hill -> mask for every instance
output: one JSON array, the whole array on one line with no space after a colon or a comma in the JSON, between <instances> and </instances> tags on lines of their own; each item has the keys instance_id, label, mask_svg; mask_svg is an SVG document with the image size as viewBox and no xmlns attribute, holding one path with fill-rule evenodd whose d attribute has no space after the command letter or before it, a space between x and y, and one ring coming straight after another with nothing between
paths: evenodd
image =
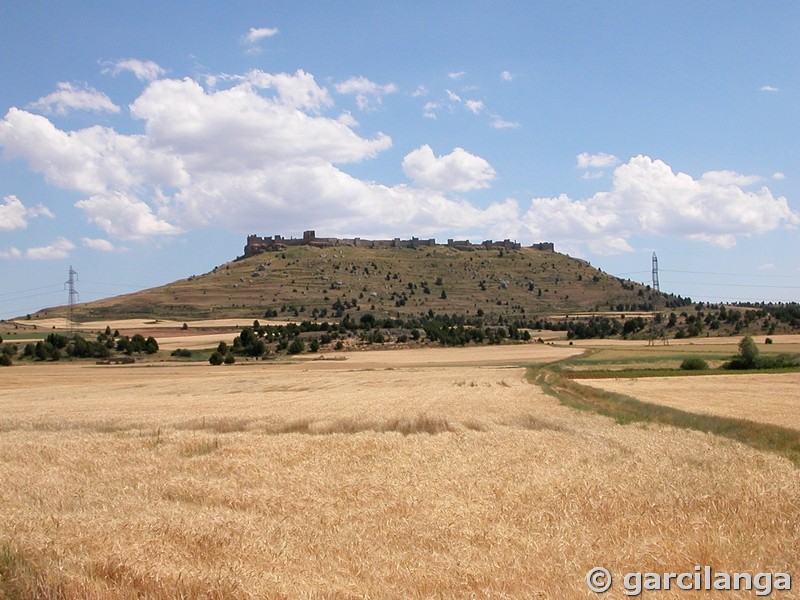
<instances>
[{"instance_id":1,"label":"hill","mask_svg":"<svg viewBox=\"0 0 800 600\"><path fill-rule=\"evenodd\" d=\"M546 315L609 310L634 311L649 310L656 299L648 286L607 275L583 260L535 248L461 250L441 245L419 248L320 247L301 245L227 262L202 275L195 275L163 286L75 306L74 314L77 321L134 317L165 318L186 320L228 317L333 318L370 311L378 316L405 317L429 313L483 316L490 323L502 317L527 318ZM677 306L685 302L674 296L660 295L659 305ZM65 306L38 312L36 317L65 315Z\"/></svg>"}]
</instances>

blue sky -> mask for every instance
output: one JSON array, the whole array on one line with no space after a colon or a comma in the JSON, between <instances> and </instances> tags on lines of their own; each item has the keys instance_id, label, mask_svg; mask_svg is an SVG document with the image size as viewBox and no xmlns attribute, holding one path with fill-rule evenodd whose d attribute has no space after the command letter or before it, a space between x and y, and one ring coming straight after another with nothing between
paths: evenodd
<instances>
[{"instance_id":1,"label":"blue sky","mask_svg":"<svg viewBox=\"0 0 800 600\"><path fill-rule=\"evenodd\" d=\"M182 2L6 2L0 9L0 319L67 302L63 284L70 264L78 271L82 302L127 292L206 272L241 253L247 233L297 235L312 227L320 235L494 239L512 238L524 243L554 241L557 250L587 259L606 272L649 283L652 251L659 253L661 289L705 301L800 301L800 65L800 3L788 0L759 4L748 2Z\"/></svg>"}]
</instances>

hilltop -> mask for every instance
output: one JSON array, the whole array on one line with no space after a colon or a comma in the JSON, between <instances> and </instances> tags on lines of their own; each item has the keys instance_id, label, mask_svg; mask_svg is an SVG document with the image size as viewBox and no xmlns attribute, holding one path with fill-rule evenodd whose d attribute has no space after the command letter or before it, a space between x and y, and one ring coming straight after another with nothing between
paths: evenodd
<instances>
[{"instance_id":1,"label":"hilltop","mask_svg":"<svg viewBox=\"0 0 800 600\"><path fill-rule=\"evenodd\" d=\"M138 292L76 305L74 314L77 321L137 317L185 320L232 317L321 318L332 320L349 313L354 315L369 311L379 316L406 317L430 313L481 316L491 323L501 318L524 318L611 310L632 312L651 309L655 300L661 307L682 305L683 299L662 294L656 298L648 286L610 276L581 259L538 248L490 248L479 246L467 249L443 245L416 247L385 247L323 246L300 244L227 262L206 273ZM38 312L33 318L65 316L65 306Z\"/></svg>"}]
</instances>

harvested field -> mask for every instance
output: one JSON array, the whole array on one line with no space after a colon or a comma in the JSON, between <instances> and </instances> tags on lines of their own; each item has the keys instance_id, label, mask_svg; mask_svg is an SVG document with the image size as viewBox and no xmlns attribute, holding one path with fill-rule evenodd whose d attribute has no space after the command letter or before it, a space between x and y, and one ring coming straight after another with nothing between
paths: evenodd
<instances>
[{"instance_id":1,"label":"harvested field","mask_svg":"<svg viewBox=\"0 0 800 600\"><path fill-rule=\"evenodd\" d=\"M646 402L656 403L691 412L736 418L800 429L800 373L779 373L775 374L739 374L684 377L652 377L637 379L582 379L581 383L613 392L625 394Z\"/></svg>"},{"instance_id":2,"label":"harvested field","mask_svg":"<svg viewBox=\"0 0 800 600\"><path fill-rule=\"evenodd\" d=\"M524 380L523 368L480 365L487 355L443 349L442 354L379 352L383 368L367 367L380 357L352 352L347 360L274 364L254 363L215 368L205 365L110 367L68 364L26 366L3 371L0 384L0 597L83 599L152 598L587 598L586 571L601 564L619 579L627 571L692 571L695 565L711 565L717 570L800 572L800 473L787 460L705 434L651 425L619 425L606 418L569 409ZM751 598L753 593L709 592L703 598ZM558 349L539 345L539 360L559 357ZM681 591L659 594L667 598L692 597ZM607 598L626 597L619 585ZM369 357L355 369L358 354Z\"/></svg>"}]
</instances>

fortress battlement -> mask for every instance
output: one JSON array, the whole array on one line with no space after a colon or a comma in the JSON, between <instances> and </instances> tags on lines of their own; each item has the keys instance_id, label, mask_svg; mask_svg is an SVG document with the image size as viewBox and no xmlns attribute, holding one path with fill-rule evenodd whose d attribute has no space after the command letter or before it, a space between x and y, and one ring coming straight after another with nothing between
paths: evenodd
<instances>
[{"instance_id":1,"label":"fortress battlement","mask_svg":"<svg viewBox=\"0 0 800 600\"><path fill-rule=\"evenodd\" d=\"M405 240L398 238L383 240L377 240L358 238L317 237L314 230L303 231L303 238L285 238L279 235L267 236L249 235L244 250L244 258L267 252L273 252L283 250L288 247L305 245L319 247L347 246L369 248L419 248L436 246L435 238L423 239L415 237ZM480 243L473 243L468 240L459 240L447 239L447 247L463 250L496 249L504 249L508 250L519 249L523 246L519 243L508 239L501 241L486 240ZM530 246L539 250L554 252L554 244L550 242L544 242Z\"/></svg>"}]
</instances>

